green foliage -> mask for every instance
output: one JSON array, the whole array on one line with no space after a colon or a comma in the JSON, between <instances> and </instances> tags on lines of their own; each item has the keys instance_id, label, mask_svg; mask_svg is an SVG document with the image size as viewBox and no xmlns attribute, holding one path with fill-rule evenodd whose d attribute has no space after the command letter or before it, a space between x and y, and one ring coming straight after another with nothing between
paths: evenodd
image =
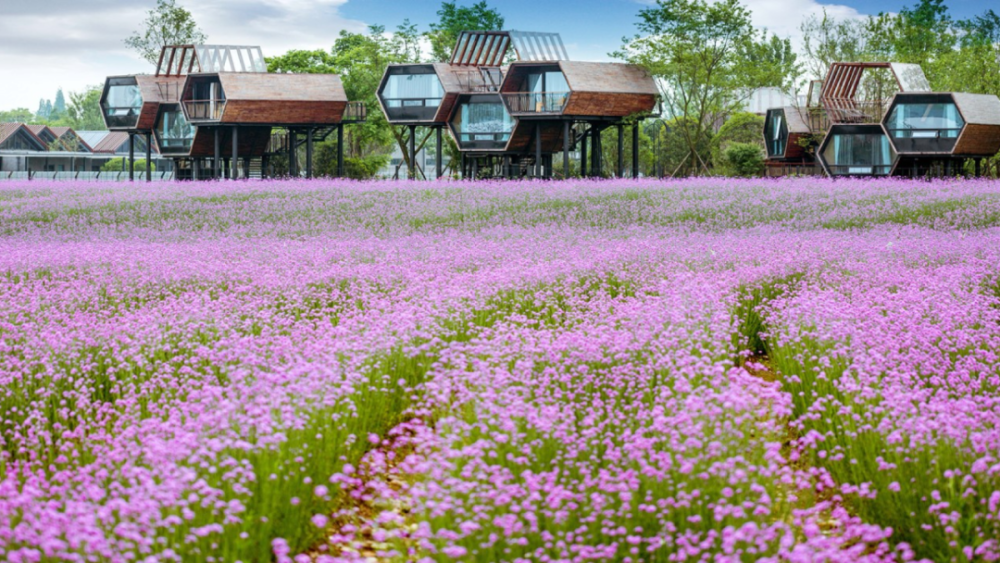
<instances>
[{"instance_id":1,"label":"green foliage","mask_svg":"<svg viewBox=\"0 0 1000 563\"><path fill-rule=\"evenodd\" d=\"M207 36L199 29L190 12L176 4L176 0L157 0L157 6L148 12L141 30L134 31L131 36L124 40L125 45L151 64L156 65L163 47L169 45L192 44L201 44L207 40Z\"/></svg>"},{"instance_id":2,"label":"green foliage","mask_svg":"<svg viewBox=\"0 0 1000 563\"><path fill-rule=\"evenodd\" d=\"M127 162L127 158L113 158L101 166L101 172L119 172L127 170L127 166L124 164ZM134 169L136 173L146 170L146 159L135 159ZM152 171L156 170L155 162L151 163Z\"/></svg>"},{"instance_id":3,"label":"green foliage","mask_svg":"<svg viewBox=\"0 0 1000 563\"><path fill-rule=\"evenodd\" d=\"M697 141L696 150L692 152L684 132L694 128L690 121L682 118L677 118L665 121L654 135L654 161L659 176L681 176L697 174L699 170L704 168L704 164L700 159L707 158L710 153L714 135L709 129Z\"/></svg>"},{"instance_id":4,"label":"green foliage","mask_svg":"<svg viewBox=\"0 0 1000 563\"><path fill-rule=\"evenodd\" d=\"M717 117L737 111L743 103L739 92L747 93L756 88L767 86L790 87L797 79L799 71L794 53L787 41L770 37L753 27L750 11L737 0L710 2L703 0L657 0L656 4L639 12L638 35L626 42L613 56L644 67L660 82L667 113L679 119L674 125L687 148L690 173L708 172L709 154L707 141L711 136L711 125Z\"/></svg>"},{"instance_id":5,"label":"green foliage","mask_svg":"<svg viewBox=\"0 0 1000 563\"><path fill-rule=\"evenodd\" d=\"M70 127L76 130L102 130L106 129L103 119L100 101L102 90L101 86L93 86L82 92L73 92L69 94L70 102L66 110L64 119Z\"/></svg>"},{"instance_id":6,"label":"green foliage","mask_svg":"<svg viewBox=\"0 0 1000 563\"><path fill-rule=\"evenodd\" d=\"M469 7L457 6L455 2L444 1L437 13L439 18L438 22L430 24L431 30L425 34L431 45L433 60L443 62L449 60L458 40L458 36L462 31L483 30L503 30L505 21L498 10L489 7L487 2L483 0Z\"/></svg>"},{"instance_id":7,"label":"green foliage","mask_svg":"<svg viewBox=\"0 0 1000 563\"><path fill-rule=\"evenodd\" d=\"M718 172L728 176L748 177L763 176L765 169L765 154L759 143L742 143L738 142L730 144L723 152Z\"/></svg>"},{"instance_id":8,"label":"green foliage","mask_svg":"<svg viewBox=\"0 0 1000 563\"><path fill-rule=\"evenodd\" d=\"M719 166L722 162L724 152L734 143L749 143L764 147L763 140L764 117L748 112L739 112L730 116L728 120L721 127L713 139L712 146L712 161L715 166Z\"/></svg>"},{"instance_id":9,"label":"green foliage","mask_svg":"<svg viewBox=\"0 0 1000 563\"><path fill-rule=\"evenodd\" d=\"M0 123L10 122L21 123L28 123L32 122L35 116L28 108L19 108L11 110L5 111L0 111Z\"/></svg>"}]
</instances>

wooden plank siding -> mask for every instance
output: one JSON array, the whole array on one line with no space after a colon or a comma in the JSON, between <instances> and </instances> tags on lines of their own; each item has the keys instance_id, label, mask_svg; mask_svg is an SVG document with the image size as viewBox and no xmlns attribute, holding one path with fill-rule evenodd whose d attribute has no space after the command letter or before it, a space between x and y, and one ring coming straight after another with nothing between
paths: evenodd
<instances>
[{"instance_id":1,"label":"wooden plank siding","mask_svg":"<svg viewBox=\"0 0 1000 563\"><path fill-rule=\"evenodd\" d=\"M971 156L993 156L1000 152L1000 98L993 95L958 93L953 93L952 96L966 124L961 133L952 153L956 155Z\"/></svg>"},{"instance_id":2,"label":"wooden plank siding","mask_svg":"<svg viewBox=\"0 0 1000 563\"><path fill-rule=\"evenodd\" d=\"M265 124L273 126L332 125L340 123L346 109L347 102L275 101L271 100L236 100L228 99L220 124Z\"/></svg>"},{"instance_id":3,"label":"wooden plank siding","mask_svg":"<svg viewBox=\"0 0 1000 563\"><path fill-rule=\"evenodd\" d=\"M193 101L193 86L195 82L218 79L225 98L225 107L218 123L231 125L316 126L334 125L342 121L348 101L340 76L330 74L288 74L242 73L216 73L188 75L182 94L182 101Z\"/></svg>"},{"instance_id":4,"label":"wooden plank siding","mask_svg":"<svg viewBox=\"0 0 1000 563\"><path fill-rule=\"evenodd\" d=\"M639 94L600 92L584 92L573 90L562 114L566 116L595 117L625 117L637 113L650 112L656 108L656 96L649 94Z\"/></svg>"}]
</instances>

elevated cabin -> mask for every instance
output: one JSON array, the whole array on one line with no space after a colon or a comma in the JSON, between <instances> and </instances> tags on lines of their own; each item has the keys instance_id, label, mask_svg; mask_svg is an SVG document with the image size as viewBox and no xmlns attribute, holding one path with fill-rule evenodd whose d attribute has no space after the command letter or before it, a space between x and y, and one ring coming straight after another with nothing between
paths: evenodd
<instances>
[{"instance_id":1,"label":"elevated cabin","mask_svg":"<svg viewBox=\"0 0 1000 563\"><path fill-rule=\"evenodd\" d=\"M501 88L501 93L510 114L523 119L563 116L579 118L620 118L635 114L652 112L657 105L658 91L653 78L642 68L629 64L585 62L558 60L549 62L533 61L519 61L510 65Z\"/></svg>"},{"instance_id":2,"label":"elevated cabin","mask_svg":"<svg viewBox=\"0 0 1000 563\"><path fill-rule=\"evenodd\" d=\"M765 117L763 133L768 159L785 161L792 160L801 160L809 157L806 151L806 145L812 133L809 126L807 117L803 114L809 110L793 107L784 107L767 110Z\"/></svg>"},{"instance_id":3,"label":"elevated cabin","mask_svg":"<svg viewBox=\"0 0 1000 563\"><path fill-rule=\"evenodd\" d=\"M181 92L181 104L187 120L196 125L265 125L273 127L287 127L310 126L319 127L337 125L344 121L348 106L348 101L340 77L329 74L213 73L188 75Z\"/></svg>"},{"instance_id":4,"label":"elevated cabin","mask_svg":"<svg viewBox=\"0 0 1000 563\"><path fill-rule=\"evenodd\" d=\"M466 94L459 96L449 126L458 147L464 151L505 151L516 122L509 113L499 96L495 94Z\"/></svg>"},{"instance_id":5,"label":"elevated cabin","mask_svg":"<svg viewBox=\"0 0 1000 563\"><path fill-rule=\"evenodd\" d=\"M824 170L830 176L889 176L897 162L897 154L881 126L876 124L837 124L832 126L818 149L817 154Z\"/></svg>"},{"instance_id":6,"label":"elevated cabin","mask_svg":"<svg viewBox=\"0 0 1000 563\"><path fill-rule=\"evenodd\" d=\"M990 157L1000 152L1000 99L992 95L957 93L900 93L894 97L884 120L883 125L896 151L902 155L952 155L964 157Z\"/></svg>"},{"instance_id":7,"label":"elevated cabin","mask_svg":"<svg viewBox=\"0 0 1000 563\"><path fill-rule=\"evenodd\" d=\"M161 103L177 103L183 78L178 76L131 75L110 77L106 79L100 102L105 125L110 131L147 132L153 129Z\"/></svg>"}]
</instances>

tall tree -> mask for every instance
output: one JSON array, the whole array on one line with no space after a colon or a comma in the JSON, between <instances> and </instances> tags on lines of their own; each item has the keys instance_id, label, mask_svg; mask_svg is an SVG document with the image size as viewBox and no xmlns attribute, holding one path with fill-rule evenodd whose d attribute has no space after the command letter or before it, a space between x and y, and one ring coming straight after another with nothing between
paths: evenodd
<instances>
[{"instance_id":1,"label":"tall tree","mask_svg":"<svg viewBox=\"0 0 1000 563\"><path fill-rule=\"evenodd\" d=\"M158 0L155 8L149 11L141 29L136 31L128 38L124 40L126 46L154 65L158 62L162 48L167 45L204 43L208 38L197 26L191 13L182 7L176 4L176 0Z\"/></svg>"},{"instance_id":2,"label":"tall tree","mask_svg":"<svg viewBox=\"0 0 1000 563\"><path fill-rule=\"evenodd\" d=\"M824 9L821 17L815 14L805 19L799 27L803 38L802 46L805 57L806 71L812 78L821 79L825 76L831 64L835 62L855 62L869 60L868 49L869 35L865 20L857 19L835 20Z\"/></svg>"},{"instance_id":3,"label":"tall tree","mask_svg":"<svg viewBox=\"0 0 1000 563\"><path fill-rule=\"evenodd\" d=\"M793 78L789 73L796 63L786 64L784 47L777 50L783 55L775 59L771 42L751 23L751 12L737 0L657 0L656 5L639 11L638 34L630 40L625 38L623 47L612 55L647 69L658 81L668 114L674 118L674 132L683 138L688 151L683 160L682 169L691 174L708 171L709 156L705 149L714 121L739 109L751 91L762 86L789 85Z\"/></svg>"},{"instance_id":4,"label":"tall tree","mask_svg":"<svg viewBox=\"0 0 1000 563\"><path fill-rule=\"evenodd\" d=\"M53 107L53 117L58 118L56 117L63 116L66 112L66 103L64 94L62 88L58 89L54 100Z\"/></svg>"},{"instance_id":5,"label":"tall tree","mask_svg":"<svg viewBox=\"0 0 1000 563\"><path fill-rule=\"evenodd\" d=\"M31 122L36 116L27 108L18 108L7 111L0 111L0 123L10 122L23 123Z\"/></svg>"},{"instance_id":6,"label":"tall tree","mask_svg":"<svg viewBox=\"0 0 1000 563\"><path fill-rule=\"evenodd\" d=\"M102 86L92 86L82 92L73 92L69 94L70 101L67 107L65 118L66 124L76 130L102 130L106 129L103 119L100 104L100 99L102 92Z\"/></svg>"},{"instance_id":7,"label":"tall tree","mask_svg":"<svg viewBox=\"0 0 1000 563\"><path fill-rule=\"evenodd\" d=\"M437 13L439 21L430 25L431 30L425 34L431 44L431 55L435 61L448 61L455 47L460 32L470 30L503 30L505 21L498 10L489 7L487 1L483 0L471 6L458 6L452 1L444 1Z\"/></svg>"}]
</instances>

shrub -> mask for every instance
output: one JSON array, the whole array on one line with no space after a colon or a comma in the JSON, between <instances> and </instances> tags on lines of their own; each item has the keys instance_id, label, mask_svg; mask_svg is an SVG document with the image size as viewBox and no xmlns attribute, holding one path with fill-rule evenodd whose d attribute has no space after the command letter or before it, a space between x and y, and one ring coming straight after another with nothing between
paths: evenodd
<instances>
[{"instance_id":1,"label":"shrub","mask_svg":"<svg viewBox=\"0 0 1000 563\"><path fill-rule=\"evenodd\" d=\"M751 143L733 143L723 152L721 165L718 170L727 176L749 177L762 176L765 169L763 152L759 145Z\"/></svg>"}]
</instances>

